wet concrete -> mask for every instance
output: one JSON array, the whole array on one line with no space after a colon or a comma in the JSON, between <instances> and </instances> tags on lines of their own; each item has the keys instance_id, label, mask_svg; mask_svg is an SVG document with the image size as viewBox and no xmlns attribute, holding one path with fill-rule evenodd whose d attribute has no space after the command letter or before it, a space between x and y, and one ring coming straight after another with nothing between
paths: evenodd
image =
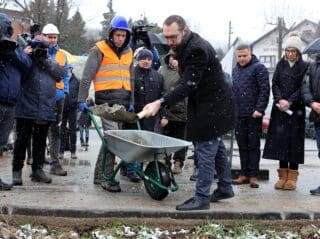
<instances>
[{"instance_id":1,"label":"wet concrete","mask_svg":"<svg viewBox=\"0 0 320 239\"><path fill-rule=\"evenodd\" d=\"M39 215L77 217L160 217L185 218L245 219L320 219L320 197L310 195L309 190L320 185L320 161L317 157L315 140L306 139L305 164L300 167L300 174L296 191L280 191L274 190L273 186L277 178L278 161L261 159L261 169L269 170L269 181L260 181L260 189L251 189L248 185L234 186L236 196L231 199L211 204L210 210L185 212L175 211L175 206L193 195L195 183L188 180L193 168L193 160L187 160L182 174L175 177L179 187L178 191L169 193L168 197L161 201L153 200L147 193L142 182L137 184L130 182L124 177L117 175L121 183L122 193L110 193L105 191L99 186L93 184L93 175L96 157L100 146L100 139L92 129L89 150L85 151L79 147L77 151L78 159L71 162L70 153L65 153L64 168L69 172L67 177L52 176L53 180L51 184L42 184L31 182L29 175L31 171L30 166L25 165L23 173L23 186L17 186L7 192L0 192L0 205L2 213L7 214ZM11 167L12 155L7 153L4 160L0 160L0 175L3 180L11 182ZM238 153L235 147L232 167L236 169L240 167ZM49 172L49 166L45 165L45 171ZM212 189L216 187L214 183Z\"/></svg>"}]
</instances>

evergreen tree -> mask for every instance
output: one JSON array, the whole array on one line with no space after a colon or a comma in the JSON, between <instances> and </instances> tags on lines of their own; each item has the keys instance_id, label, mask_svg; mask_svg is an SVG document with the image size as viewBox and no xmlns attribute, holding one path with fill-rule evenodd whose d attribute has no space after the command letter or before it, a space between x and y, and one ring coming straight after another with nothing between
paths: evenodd
<instances>
[{"instance_id":1,"label":"evergreen tree","mask_svg":"<svg viewBox=\"0 0 320 239\"><path fill-rule=\"evenodd\" d=\"M110 23L112 19L116 14L115 10L114 12L112 5L113 6L112 0L109 0L107 6L109 10L109 12L105 13L103 13L104 20L101 22L102 26L102 30L101 34L102 38L106 38L108 34L109 30Z\"/></svg>"},{"instance_id":2,"label":"evergreen tree","mask_svg":"<svg viewBox=\"0 0 320 239\"><path fill-rule=\"evenodd\" d=\"M70 24L69 24L67 36L62 46L67 50L71 52L76 55L80 55L87 51L88 46L88 42L85 36L86 31L85 30L85 23L79 10L78 9L70 21Z\"/></svg>"}]
</instances>

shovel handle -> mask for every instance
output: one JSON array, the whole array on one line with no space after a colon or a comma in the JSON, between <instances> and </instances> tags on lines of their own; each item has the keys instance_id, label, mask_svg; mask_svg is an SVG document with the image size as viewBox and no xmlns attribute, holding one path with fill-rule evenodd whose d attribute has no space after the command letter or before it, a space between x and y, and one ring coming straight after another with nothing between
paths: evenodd
<instances>
[{"instance_id":1,"label":"shovel handle","mask_svg":"<svg viewBox=\"0 0 320 239\"><path fill-rule=\"evenodd\" d=\"M138 114L137 112L137 117L140 119L144 118L147 114L149 112L147 110L144 110L140 111Z\"/></svg>"}]
</instances>

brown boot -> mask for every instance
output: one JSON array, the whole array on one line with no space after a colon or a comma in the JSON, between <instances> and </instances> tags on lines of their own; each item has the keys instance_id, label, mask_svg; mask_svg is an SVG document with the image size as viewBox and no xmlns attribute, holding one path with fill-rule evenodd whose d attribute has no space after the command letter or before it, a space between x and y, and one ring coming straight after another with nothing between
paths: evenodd
<instances>
[{"instance_id":1,"label":"brown boot","mask_svg":"<svg viewBox=\"0 0 320 239\"><path fill-rule=\"evenodd\" d=\"M283 189L288 190L295 190L296 188L296 184L299 173L297 170L290 170L289 168L288 173L288 177L286 182L283 187Z\"/></svg>"},{"instance_id":2,"label":"brown boot","mask_svg":"<svg viewBox=\"0 0 320 239\"><path fill-rule=\"evenodd\" d=\"M284 186L287 180L288 174L288 169L286 168L280 168L276 171L278 171L278 175L279 179L274 186L275 189L283 189Z\"/></svg>"},{"instance_id":3,"label":"brown boot","mask_svg":"<svg viewBox=\"0 0 320 239\"><path fill-rule=\"evenodd\" d=\"M249 179L250 187L253 188L259 188L259 186L258 181L256 177L250 177Z\"/></svg>"},{"instance_id":4,"label":"brown boot","mask_svg":"<svg viewBox=\"0 0 320 239\"><path fill-rule=\"evenodd\" d=\"M248 184L249 182L249 178L245 176L239 176L237 179L232 181L233 184L236 185Z\"/></svg>"}]
</instances>

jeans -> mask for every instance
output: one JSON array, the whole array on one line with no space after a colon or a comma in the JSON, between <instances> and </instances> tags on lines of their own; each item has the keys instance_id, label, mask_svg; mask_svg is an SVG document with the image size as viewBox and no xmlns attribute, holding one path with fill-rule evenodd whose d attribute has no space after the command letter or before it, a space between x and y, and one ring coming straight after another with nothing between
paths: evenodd
<instances>
[{"instance_id":1,"label":"jeans","mask_svg":"<svg viewBox=\"0 0 320 239\"><path fill-rule=\"evenodd\" d=\"M9 135L11 130L12 130L14 122L14 111L15 107L6 105L0 103L0 146L0 151L1 151L3 147L7 145Z\"/></svg>"},{"instance_id":2,"label":"jeans","mask_svg":"<svg viewBox=\"0 0 320 239\"><path fill-rule=\"evenodd\" d=\"M64 98L56 102L56 108L57 106L56 115L56 121L51 124L50 129L50 135L49 139L50 147L50 155L52 163L55 162L59 162L60 145L61 125L62 118L63 112L64 102Z\"/></svg>"},{"instance_id":3,"label":"jeans","mask_svg":"<svg viewBox=\"0 0 320 239\"><path fill-rule=\"evenodd\" d=\"M315 126L315 133L317 146L318 152L318 158L320 158L320 125L316 125L318 126Z\"/></svg>"},{"instance_id":4,"label":"jeans","mask_svg":"<svg viewBox=\"0 0 320 239\"><path fill-rule=\"evenodd\" d=\"M219 180L217 190L220 192L227 193L232 191L232 185L231 172L228 160L225 146L223 142L220 138L215 138L208 141L194 142L195 146L195 154L197 155L199 175L198 173L198 179L196 183L196 190L195 197L200 201L205 203L210 202L210 190L213 180L215 170L217 171L217 175Z\"/></svg>"},{"instance_id":5,"label":"jeans","mask_svg":"<svg viewBox=\"0 0 320 239\"><path fill-rule=\"evenodd\" d=\"M83 135L85 134L85 137L88 138L89 138L89 127L85 125L79 125L80 138L83 139L84 139Z\"/></svg>"},{"instance_id":6,"label":"jeans","mask_svg":"<svg viewBox=\"0 0 320 239\"><path fill-rule=\"evenodd\" d=\"M238 118L237 121L235 133L236 138L239 149L241 169L241 175L248 177L257 177L259 174L259 167L261 151L260 150L260 140L262 129L262 118L242 117L244 118Z\"/></svg>"}]
</instances>

